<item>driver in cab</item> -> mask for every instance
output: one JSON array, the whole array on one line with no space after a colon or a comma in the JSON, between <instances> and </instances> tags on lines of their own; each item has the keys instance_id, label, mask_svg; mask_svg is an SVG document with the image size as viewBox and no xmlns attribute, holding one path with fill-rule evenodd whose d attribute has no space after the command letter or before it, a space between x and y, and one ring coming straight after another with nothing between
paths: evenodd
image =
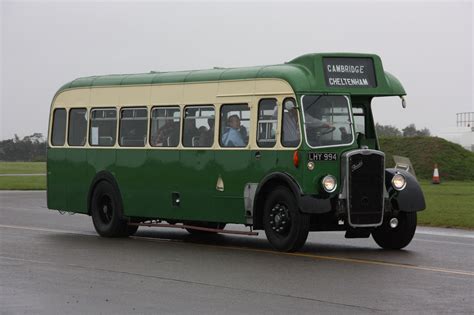
<instances>
[{"instance_id":1,"label":"driver in cab","mask_svg":"<svg viewBox=\"0 0 474 315\"><path fill-rule=\"evenodd\" d=\"M293 101L289 100L284 103L286 111L283 116L283 126L284 138L290 141L299 140L298 115L296 106ZM305 119L305 123L310 126L314 128L323 129L333 129L334 126L326 122L307 113Z\"/></svg>"}]
</instances>

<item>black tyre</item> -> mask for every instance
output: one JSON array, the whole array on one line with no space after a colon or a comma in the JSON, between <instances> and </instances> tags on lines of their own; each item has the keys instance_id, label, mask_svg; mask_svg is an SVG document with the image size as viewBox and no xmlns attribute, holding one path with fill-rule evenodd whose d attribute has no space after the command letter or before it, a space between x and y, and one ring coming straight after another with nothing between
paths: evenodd
<instances>
[{"instance_id":1,"label":"black tyre","mask_svg":"<svg viewBox=\"0 0 474 315\"><path fill-rule=\"evenodd\" d=\"M129 236L134 235L137 231L139 227L139 226L132 225L128 225L127 230L127 235Z\"/></svg>"},{"instance_id":2,"label":"black tyre","mask_svg":"<svg viewBox=\"0 0 474 315\"><path fill-rule=\"evenodd\" d=\"M417 212L400 212L397 218L399 222L397 228L391 228L388 221L384 222L382 226L379 227L372 232L372 235L376 243L381 247L385 249L401 249L405 247L410 243L414 236L416 230L417 220Z\"/></svg>"},{"instance_id":3,"label":"black tyre","mask_svg":"<svg viewBox=\"0 0 474 315\"><path fill-rule=\"evenodd\" d=\"M309 233L310 221L309 215L301 213L298 208L295 198L291 191L284 187L277 187L269 195L265 203L263 217L263 222L266 235L268 240L273 248L280 251L291 252L299 250L304 244Z\"/></svg>"},{"instance_id":4,"label":"black tyre","mask_svg":"<svg viewBox=\"0 0 474 315\"><path fill-rule=\"evenodd\" d=\"M128 225L128 222L122 218L122 206L119 194L109 182L105 181L100 181L95 188L91 202L91 214L94 227L98 234L104 237L124 237L136 232L136 227Z\"/></svg>"},{"instance_id":5,"label":"black tyre","mask_svg":"<svg viewBox=\"0 0 474 315\"><path fill-rule=\"evenodd\" d=\"M187 224L199 227L207 228L220 229L224 229L226 225L226 223L208 222L188 222L185 224ZM209 235L216 234L219 232L210 231L206 231L198 230L190 228L186 228L186 231L191 234L196 235Z\"/></svg>"}]
</instances>

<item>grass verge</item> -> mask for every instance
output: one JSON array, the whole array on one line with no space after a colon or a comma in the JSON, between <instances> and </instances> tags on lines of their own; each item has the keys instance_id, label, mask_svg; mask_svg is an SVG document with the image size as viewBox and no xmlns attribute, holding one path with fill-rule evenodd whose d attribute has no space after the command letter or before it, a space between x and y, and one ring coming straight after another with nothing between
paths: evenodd
<instances>
[{"instance_id":1,"label":"grass verge","mask_svg":"<svg viewBox=\"0 0 474 315\"><path fill-rule=\"evenodd\" d=\"M0 162L0 174L46 174L46 162Z\"/></svg>"},{"instance_id":2,"label":"grass verge","mask_svg":"<svg viewBox=\"0 0 474 315\"><path fill-rule=\"evenodd\" d=\"M424 211L418 213L418 224L439 227L452 227L474 229L474 181L447 181L435 186L428 181L421 181L421 185L425 196L426 208Z\"/></svg>"},{"instance_id":3,"label":"grass verge","mask_svg":"<svg viewBox=\"0 0 474 315\"><path fill-rule=\"evenodd\" d=\"M439 185L434 185L426 180L422 180L421 184L425 197L427 208L418 214L418 224L423 225L441 227L452 227L474 229L474 181L444 181ZM0 190L42 190L46 189L46 176L0 176ZM0 162L0 174L25 174L46 173L46 166L44 162Z\"/></svg>"},{"instance_id":4,"label":"grass verge","mask_svg":"<svg viewBox=\"0 0 474 315\"><path fill-rule=\"evenodd\" d=\"M386 167L393 167L395 164L393 160L393 155L409 157L419 179L431 179L433 174L433 165L437 163L441 178L456 181L474 181L474 152L470 152L459 145L438 137L393 137L389 138L380 138L379 143L386 156Z\"/></svg>"},{"instance_id":5,"label":"grass verge","mask_svg":"<svg viewBox=\"0 0 474 315\"><path fill-rule=\"evenodd\" d=\"M0 176L0 190L46 190L46 176Z\"/></svg>"}]
</instances>

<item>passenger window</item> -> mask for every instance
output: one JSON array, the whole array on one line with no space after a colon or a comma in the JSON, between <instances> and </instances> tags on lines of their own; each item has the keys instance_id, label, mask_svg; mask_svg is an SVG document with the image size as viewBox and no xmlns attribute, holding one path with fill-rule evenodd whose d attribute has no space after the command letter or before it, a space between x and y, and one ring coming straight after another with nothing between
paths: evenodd
<instances>
[{"instance_id":1,"label":"passenger window","mask_svg":"<svg viewBox=\"0 0 474 315\"><path fill-rule=\"evenodd\" d=\"M234 105L222 105L220 113L220 145L223 147L247 147L249 136L248 134L250 126L250 110L247 104L238 104Z\"/></svg>"},{"instance_id":2,"label":"passenger window","mask_svg":"<svg viewBox=\"0 0 474 315\"><path fill-rule=\"evenodd\" d=\"M288 98L284 100L282 108L283 112L282 127L282 136L281 140L284 147L295 147L299 145L300 141L300 130L298 116L298 111L295 100L292 98Z\"/></svg>"},{"instance_id":3,"label":"passenger window","mask_svg":"<svg viewBox=\"0 0 474 315\"><path fill-rule=\"evenodd\" d=\"M353 113L353 117L354 121L355 132L358 133L366 134L365 127L365 116L364 109L360 107L353 107L352 109Z\"/></svg>"},{"instance_id":4,"label":"passenger window","mask_svg":"<svg viewBox=\"0 0 474 315\"><path fill-rule=\"evenodd\" d=\"M91 121L89 135L89 139L90 145L95 146L114 146L116 139L117 115L115 107L114 109L92 109L91 114Z\"/></svg>"},{"instance_id":5,"label":"passenger window","mask_svg":"<svg viewBox=\"0 0 474 315\"><path fill-rule=\"evenodd\" d=\"M180 110L178 106L174 107L157 107L153 108L151 115L150 146L166 147L174 147L178 146L179 142L180 134Z\"/></svg>"},{"instance_id":6,"label":"passenger window","mask_svg":"<svg viewBox=\"0 0 474 315\"><path fill-rule=\"evenodd\" d=\"M52 133L51 142L53 146L63 146L65 142L66 122L66 110L62 108L59 108L54 111L53 120Z\"/></svg>"},{"instance_id":7,"label":"passenger window","mask_svg":"<svg viewBox=\"0 0 474 315\"><path fill-rule=\"evenodd\" d=\"M72 109L69 111L68 142L69 146L84 146L86 142L87 124L87 110L84 108L80 108L76 109Z\"/></svg>"},{"instance_id":8,"label":"passenger window","mask_svg":"<svg viewBox=\"0 0 474 315\"><path fill-rule=\"evenodd\" d=\"M146 143L147 139L147 120L148 120L146 108L132 108L128 109L121 109L120 130L120 140L119 142L120 146L131 147L144 147Z\"/></svg>"},{"instance_id":9,"label":"passenger window","mask_svg":"<svg viewBox=\"0 0 474 315\"><path fill-rule=\"evenodd\" d=\"M258 114L257 139L257 143L259 147L274 147L276 143L277 117L277 101L274 99L263 99L259 101Z\"/></svg>"},{"instance_id":10,"label":"passenger window","mask_svg":"<svg viewBox=\"0 0 474 315\"><path fill-rule=\"evenodd\" d=\"M183 131L183 147L211 147L214 141L215 109L211 106L187 106L185 109Z\"/></svg>"}]
</instances>

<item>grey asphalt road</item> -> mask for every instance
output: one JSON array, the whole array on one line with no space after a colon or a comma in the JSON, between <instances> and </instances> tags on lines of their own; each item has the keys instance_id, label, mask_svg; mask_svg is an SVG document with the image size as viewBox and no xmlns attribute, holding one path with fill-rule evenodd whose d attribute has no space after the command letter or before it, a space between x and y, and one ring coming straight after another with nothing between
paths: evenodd
<instances>
[{"instance_id":1,"label":"grey asphalt road","mask_svg":"<svg viewBox=\"0 0 474 315\"><path fill-rule=\"evenodd\" d=\"M372 239L345 239L342 232L312 233L301 252L292 254L272 252L262 232L258 237L224 235L202 238L193 237L183 230L140 228L136 236L125 239L109 239L98 237L88 216L62 214L46 209L45 192L0 192L0 314L280 314L295 314L440 313L474 314L474 232L460 230L419 228L413 242L403 251L385 251L378 248Z\"/></svg>"}]
</instances>

